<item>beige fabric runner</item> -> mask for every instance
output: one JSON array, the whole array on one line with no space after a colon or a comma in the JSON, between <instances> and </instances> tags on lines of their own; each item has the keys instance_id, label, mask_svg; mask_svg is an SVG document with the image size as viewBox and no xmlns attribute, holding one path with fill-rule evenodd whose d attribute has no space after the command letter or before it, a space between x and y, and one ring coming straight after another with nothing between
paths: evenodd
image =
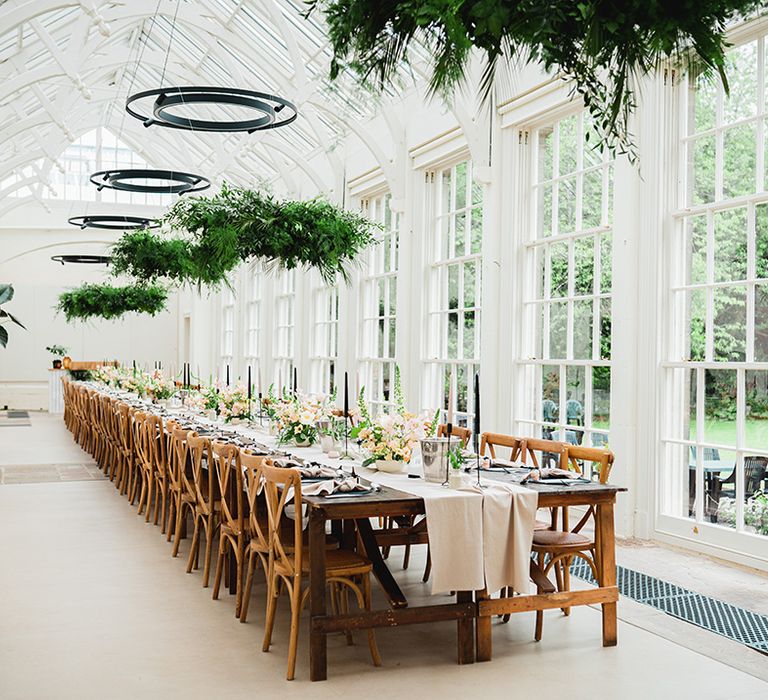
<instances>
[{"instance_id":1,"label":"beige fabric runner","mask_svg":"<svg viewBox=\"0 0 768 700\"><path fill-rule=\"evenodd\" d=\"M490 482L484 490L469 482L461 489L447 489L438 484L410 478L405 473L392 475L354 465L358 474L367 480L423 498L429 526L430 553L432 561L432 594L438 594L450 591L487 589L491 593L509 585L518 593L529 593L529 562L538 497L536 492L519 485ZM340 466L348 471L352 462L329 459L318 447L303 448L280 446L281 450L306 460L320 463L336 469ZM266 433L240 425L225 427L272 448L277 448L276 439ZM307 494L332 489L331 483L308 485L304 490ZM195 422L221 426L200 416L195 416ZM147 410L152 410L152 404L148 402Z\"/></svg>"}]
</instances>

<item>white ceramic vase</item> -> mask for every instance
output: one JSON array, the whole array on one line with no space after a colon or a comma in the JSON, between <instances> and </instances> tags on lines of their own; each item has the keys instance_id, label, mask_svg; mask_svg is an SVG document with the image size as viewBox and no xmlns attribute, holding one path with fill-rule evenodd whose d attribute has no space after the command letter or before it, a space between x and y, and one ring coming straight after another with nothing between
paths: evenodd
<instances>
[{"instance_id":1,"label":"white ceramic vase","mask_svg":"<svg viewBox=\"0 0 768 700\"><path fill-rule=\"evenodd\" d=\"M407 462L400 460L378 460L374 463L377 470L386 473L397 473L404 472L407 466Z\"/></svg>"}]
</instances>

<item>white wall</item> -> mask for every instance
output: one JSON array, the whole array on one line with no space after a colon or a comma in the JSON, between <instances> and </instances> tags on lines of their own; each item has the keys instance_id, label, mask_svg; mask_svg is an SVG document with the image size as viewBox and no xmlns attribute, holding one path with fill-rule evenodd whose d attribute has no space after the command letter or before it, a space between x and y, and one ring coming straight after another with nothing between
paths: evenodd
<instances>
[{"instance_id":1,"label":"white wall","mask_svg":"<svg viewBox=\"0 0 768 700\"><path fill-rule=\"evenodd\" d=\"M16 294L6 308L21 320L29 330L7 325L10 337L7 349L0 349L0 408L7 405L13 408L42 409L47 407L47 381L51 358L44 347L55 344L67 346L74 361L100 360L105 358L151 366L160 360L166 368L175 360L177 352L177 299L175 294L169 298L168 311L153 317L130 314L121 320L68 323L54 309L60 292L86 282L98 282L107 279L106 266L62 265L51 260L50 256L62 253L106 254L106 243L115 238L115 234L69 229L0 228L0 282L13 284Z\"/></svg>"}]
</instances>

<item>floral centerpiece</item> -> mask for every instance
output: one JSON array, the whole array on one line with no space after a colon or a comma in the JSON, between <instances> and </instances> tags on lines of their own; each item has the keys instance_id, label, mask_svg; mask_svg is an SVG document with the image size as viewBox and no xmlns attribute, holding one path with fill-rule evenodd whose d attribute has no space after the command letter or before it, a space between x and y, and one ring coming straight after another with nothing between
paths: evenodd
<instances>
[{"instance_id":1,"label":"floral centerpiece","mask_svg":"<svg viewBox=\"0 0 768 700\"><path fill-rule=\"evenodd\" d=\"M157 369L150 374L146 376L145 388L147 395L157 401L165 401L171 398L176 391L175 382L163 374L161 370Z\"/></svg>"},{"instance_id":2,"label":"floral centerpiece","mask_svg":"<svg viewBox=\"0 0 768 700\"><path fill-rule=\"evenodd\" d=\"M407 412L402 413L380 414L365 427L360 430L358 437L362 448L370 454L363 462L364 467L378 462L377 466L385 467L384 463L400 462L400 465L386 464L388 470L400 470L410 461L414 447L424 434L425 427L423 418L413 413Z\"/></svg>"},{"instance_id":3,"label":"floral centerpiece","mask_svg":"<svg viewBox=\"0 0 768 700\"><path fill-rule=\"evenodd\" d=\"M218 394L218 406L219 416L227 422L231 422L234 420L250 420L249 402L246 388L241 384L224 387ZM213 396L208 392L204 394L209 402L213 402Z\"/></svg>"},{"instance_id":4,"label":"floral centerpiece","mask_svg":"<svg viewBox=\"0 0 768 700\"><path fill-rule=\"evenodd\" d=\"M136 394L141 397L145 395L147 390L148 375L138 370L127 370L123 369L118 371L117 379L115 385L121 390Z\"/></svg>"},{"instance_id":5,"label":"floral centerpiece","mask_svg":"<svg viewBox=\"0 0 768 700\"><path fill-rule=\"evenodd\" d=\"M286 396L274 403L274 417L279 443L283 444L293 442L300 446L308 446L316 442L318 438L317 422L328 416L328 405L325 395L307 395L299 393L295 395Z\"/></svg>"}]
</instances>

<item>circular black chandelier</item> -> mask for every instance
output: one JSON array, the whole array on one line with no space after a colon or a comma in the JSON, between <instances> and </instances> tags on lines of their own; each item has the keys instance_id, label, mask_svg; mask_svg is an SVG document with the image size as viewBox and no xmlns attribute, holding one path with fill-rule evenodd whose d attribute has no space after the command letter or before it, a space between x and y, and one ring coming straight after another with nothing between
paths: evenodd
<instances>
[{"instance_id":1,"label":"circular black chandelier","mask_svg":"<svg viewBox=\"0 0 768 700\"><path fill-rule=\"evenodd\" d=\"M84 215L69 218L68 223L83 229L90 228L108 230L138 230L159 227L159 222L154 219L144 217L112 215Z\"/></svg>"},{"instance_id":2,"label":"circular black chandelier","mask_svg":"<svg viewBox=\"0 0 768 700\"><path fill-rule=\"evenodd\" d=\"M107 256L103 256L80 254L69 254L65 255L60 255L52 256L51 260L61 263L63 265L67 263L74 264L108 264L111 260L111 258Z\"/></svg>"},{"instance_id":3,"label":"circular black chandelier","mask_svg":"<svg viewBox=\"0 0 768 700\"><path fill-rule=\"evenodd\" d=\"M105 187L117 190L138 193L175 194L181 194L200 191L210 187L210 180L200 175L168 170L138 169L113 169L95 172L90 176L90 180L100 191ZM135 180L144 180L153 181L157 184L138 184Z\"/></svg>"},{"instance_id":4,"label":"circular black chandelier","mask_svg":"<svg viewBox=\"0 0 768 700\"><path fill-rule=\"evenodd\" d=\"M159 88L139 92L129 96L126 102L126 109L129 114L143 122L145 128L155 124L171 128L209 132L245 132L249 133L282 127L291 123L297 118L297 109L294 104L280 96L237 88L184 86ZM179 115L177 107L204 105L232 106L251 110L254 114L252 119L223 121L191 118Z\"/></svg>"}]
</instances>

